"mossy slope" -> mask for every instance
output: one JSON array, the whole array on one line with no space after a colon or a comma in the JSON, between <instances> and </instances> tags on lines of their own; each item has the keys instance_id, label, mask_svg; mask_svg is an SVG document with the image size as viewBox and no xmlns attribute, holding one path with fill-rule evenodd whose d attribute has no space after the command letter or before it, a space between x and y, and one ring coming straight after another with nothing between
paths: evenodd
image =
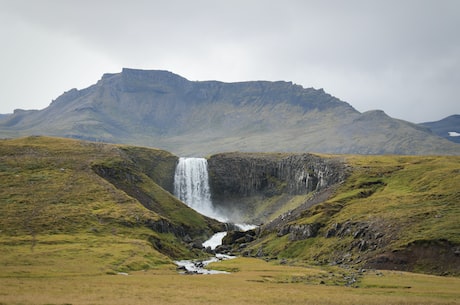
<instances>
[{"instance_id":1,"label":"mossy slope","mask_svg":"<svg viewBox=\"0 0 460 305\"><path fill-rule=\"evenodd\" d=\"M65 139L42 137L30 137L18 139L0 141L0 245L4 254L2 258L2 266L10 268L13 273L27 265L36 265L35 260L41 257L43 266L51 266L55 261L64 262L61 267L69 272L90 266L93 272L110 272L153 268L161 264L171 264L171 258L193 257L201 254L187 245L193 240L206 238L219 228L219 224L193 211L165 190L171 181L177 157L160 150L111 145Z\"/></svg>"},{"instance_id":2,"label":"mossy slope","mask_svg":"<svg viewBox=\"0 0 460 305\"><path fill-rule=\"evenodd\" d=\"M255 255L273 258L285 258L299 263L320 264L334 264L405 270L442 274L460 274L460 222L460 189L460 157L413 156L348 156L345 161L352 167L352 173L329 199L309 209L290 217L281 216L275 226L268 224L261 228L259 238L244 250L247 255Z\"/></svg>"}]
</instances>

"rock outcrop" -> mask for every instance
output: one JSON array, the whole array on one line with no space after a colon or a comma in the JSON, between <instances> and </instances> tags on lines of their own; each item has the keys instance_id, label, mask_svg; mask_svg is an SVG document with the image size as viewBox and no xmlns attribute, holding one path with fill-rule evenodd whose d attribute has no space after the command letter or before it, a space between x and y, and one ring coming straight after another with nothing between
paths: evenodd
<instances>
[{"instance_id":1,"label":"rock outcrop","mask_svg":"<svg viewBox=\"0 0 460 305\"><path fill-rule=\"evenodd\" d=\"M214 206L231 214L235 210L246 215L256 210L261 202L274 198L279 198L278 207L294 196L307 194L315 191L319 191L343 181L347 175L347 167L341 160L334 158L323 158L313 154L251 153L224 153L211 156L208 161L211 192ZM259 217L262 222L264 217ZM269 209L266 213L270 214Z\"/></svg>"}]
</instances>

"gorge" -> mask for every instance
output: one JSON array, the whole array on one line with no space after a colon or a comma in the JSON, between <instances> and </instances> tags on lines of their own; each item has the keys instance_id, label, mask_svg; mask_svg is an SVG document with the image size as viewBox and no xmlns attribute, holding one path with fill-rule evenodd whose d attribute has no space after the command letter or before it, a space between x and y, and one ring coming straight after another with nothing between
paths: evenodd
<instances>
[{"instance_id":1,"label":"gorge","mask_svg":"<svg viewBox=\"0 0 460 305\"><path fill-rule=\"evenodd\" d=\"M211 212L227 222L257 224L258 228L244 232L240 230L214 235L222 239L223 245L217 247L217 252L247 256L283 258L297 260L301 257L312 263L345 264L365 266L369 268L386 268L402 270L420 269L430 273L458 272L458 268L453 266L459 261L457 244L439 236L447 236L451 229L447 227L441 235L412 235L411 222L407 222L406 210L412 210L412 203L420 205L430 193L402 193L397 189L408 182L397 177L404 171L417 171L417 163L430 164L431 158L421 158L412 165L412 157L373 157L371 163L360 156L358 164L351 156L332 156L308 154L272 153L233 153L216 154L200 160L203 169L207 167L208 173L192 176L209 178ZM431 219L419 219L420 215L427 215L424 209L431 210L427 206L415 210L410 218L418 218L418 226L423 222L430 223ZM458 193L452 193L439 196L441 206L458 200ZM396 205L402 212L373 212L387 206ZM402 196L396 202L392 196L393 191ZM323 244L329 245L331 251L323 252ZM407 239L408 243L401 246L402 239ZM346 212L354 205L354 213ZM182 157L177 168L182 167ZM365 166L358 166L359 162L364 162ZM435 218L444 213L440 210ZM195 185L206 185L200 181ZM392 181L399 181L394 187ZM400 231L404 226L406 231ZM437 260L441 255L443 260Z\"/></svg>"},{"instance_id":2,"label":"gorge","mask_svg":"<svg viewBox=\"0 0 460 305\"><path fill-rule=\"evenodd\" d=\"M260 224L275 218L288 210L298 206L307 201L310 196L318 191L325 190L336 185L345 179L349 173L348 168L343 159L331 157L321 157L317 155L305 153L240 153L235 152L211 155L208 160L210 187L214 206L231 220L238 223L245 223Z\"/></svg>"},{"instance_id":3,"label":"gorge","mask_svg":"<svg viewBox=\"0 0 460 305\"><path fill-rule=\"evenodd\" d=\"M198 212L206 216L224 222L256 224L277 216L281 213L283 208L292 200L306 200L306 196L313 192L326 189L344 180L347 175L346 165L342 161L336 158L323 158L310 154L268 154L246 153L224 153L211 156L208 160L204 158L186 158L182 157L178 159L174 175L174 195L179 199ZM267 204L262 211L257 211L262 204Z\"/></svg>"}]
</instances>

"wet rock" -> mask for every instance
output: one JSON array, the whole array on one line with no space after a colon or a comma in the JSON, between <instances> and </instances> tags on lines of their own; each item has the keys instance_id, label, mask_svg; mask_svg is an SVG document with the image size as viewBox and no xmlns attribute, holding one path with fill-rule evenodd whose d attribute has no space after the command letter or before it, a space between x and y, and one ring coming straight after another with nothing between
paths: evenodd
<instances>
[{"instance_id":1,"label":"wet rock","mask_svg":"<svg viewBox=\"0 0 460 305\"><path fill-rule=\"evenodd\" d=\"M202 244L204 243L201 241L195 240L197 241L194 241L190 243L189 244L190 247L197 249L201 249L203 248Z\"/></svg>"},{"instance_id":2,"label":"wet rock","mask_svg":"<svg viewBox=\"0 0 460 305\"><path fill-rule=\"evenodd\" d=\"M218 246L214 249L215 253L227 254L231 254L230 253L232 249L232 246L230 245L220 245Z\"/></svg>"}]
</instances>

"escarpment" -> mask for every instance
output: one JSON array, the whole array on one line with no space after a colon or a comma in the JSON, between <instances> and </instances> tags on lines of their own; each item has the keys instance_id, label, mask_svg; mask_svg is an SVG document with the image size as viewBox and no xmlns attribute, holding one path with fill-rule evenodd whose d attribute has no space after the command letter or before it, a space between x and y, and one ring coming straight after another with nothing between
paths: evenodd
<instances>
[{"instance_id":1,"label":"escarpment","mask_svg":"<svg viewBox=\"0 0 460 305\"><path fill-rule=\"evenodd\" d=\"M223 153L211 156L208 160L210 183L212 193L213 203L217 209L221 209L225 213L246 221L264 222L268 219L279 215L286 206L295 207L296 203L292 199L304 201L307 194L327 188L344 180L348 174L347 166L338 158L324 158L311 154L255 153Z\"/></svg>"}]
</instances>

